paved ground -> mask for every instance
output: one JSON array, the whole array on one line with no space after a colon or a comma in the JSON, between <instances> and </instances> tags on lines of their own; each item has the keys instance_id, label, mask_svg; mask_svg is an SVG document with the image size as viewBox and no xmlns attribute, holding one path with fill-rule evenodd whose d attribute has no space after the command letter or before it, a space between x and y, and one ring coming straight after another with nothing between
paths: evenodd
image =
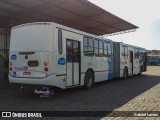
<instances>
[{"instance_id":1,"label":"paved ground","mask_svg":"<svg viewBox=\"0 0 160 120\"><path fill-rule=\"evenodd\" d=\"M160 88L160 84L157 85L150 89L138 96L133 99L127 103L120 107L114 110L115 111L136 111L132 113L134 114L132 115L136 114L135 115L134 119L133 117L119 117L113 118L115 117L109 117L109 115L106 117L102 118L102 120L120 120L118 119L124 120L128 119L129 120L133 120L137 119L136 120L140 119L149 120L160 120ZM135 116L139 113L143 113L145 114L141 117L137 117ZM155 116L159 116L159 117L155 117ZM152 117L149 116L151 115ZM145 117L148 116L150 117ZM158 110L159 112L157 112ZM137 111L139 112L136 112Z\"/></svg>"},{"instance_id":2,"label":"paved ground","mask_svg":"<svg viewBox=\"0 0 160 120\"><path fill-rule=\"evenodd\" d=\"M135 76L126 80L113 80L100 83L96 84L92 89L88 90L84 90L77 88L65 90L66 91L57 89L54 91L57 93L49 98L41 98L36 95L29 92L24 92L20 91L16 85L4 85L4 89L0 89L0 111L57 111L115 111L113 110L120 111L145 111L160 110L160 83L160 66L155 66L153 67L148 67L148 71L141 76ZM154 119L159 120L155 117L153 118L139 117L129 118L116 117L118 118L106 117L108 114L107 112L106 115L100 117L76 118L82 120L87 119L114 119L118 120L119 119ZM65 118L69 120L72 119L74 120L75 118ZM55 119L60 119L59 117ZM48 119L50 118L45 118Z\"/></svg>"}]
</instances>

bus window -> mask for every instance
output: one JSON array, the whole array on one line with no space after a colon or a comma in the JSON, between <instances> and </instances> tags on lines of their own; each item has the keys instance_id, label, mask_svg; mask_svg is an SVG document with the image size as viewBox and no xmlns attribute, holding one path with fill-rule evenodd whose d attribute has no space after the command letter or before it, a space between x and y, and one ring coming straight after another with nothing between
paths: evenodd
<instances>
[{"instance_id":1,"label":"bus window","mask_svg":"<svg viewBox=\"0 0 160 120\"><path fill-rule=\"evenodd\" d=\"M108 56L109 58L112 54L112 48L111 43L108 43Z\"/></svg>"},{"instance_id":2,"label":"bus window","mask_svg":"<svg viewBox=\"0 0 160 120\"><path fill-rule=\"evenodd\" d=\"M94 42L94 51L96 56L100 55L99 54L98 48L99 44L98 46L98 40L95 39Z\"/></svg>"},{"instance_id":3,"label":"bus window","mask_svg":"<svg viewBox=\"0 0 160 120\"><path fill-rule=\"evenodd\" d=\"M108 46L107 42L104 42L104 56L107 56L108 52Z\"/></svg>"},{"instance_id":4,"label":"bus window","mask_svg":"<svg viewBox=\"0 0 160 120\"><path fill-rule=\"evenodd\" d=\"M94 47L95 55L97 56L101 56L102 58L103 54L103 41L95 39L94 42Z\"/></svg>"},{"instance_id":5,"label":"bus window","mask_svg":"<svg viewBox=\"0 0 160 120\"><path fill-rule=\"evenodd\" d=\"M99 39L99 56L103 56L103 41L100 41Z\"/></svg>"},{"instance_id":6,"label":"bus window","mask_svg":"<svg viewBox=\"0 0 160 120\"><path fill-rule=\"evenodd\" d=\"M84 37L84 41L82 42L84 42L84 46L88 46L88 38L86 37Z\"/></svg>"},{"instance_id":7,"label":"bus window","mask_svg":"<svg viewBox=\"0 0 160 120\"><path fill-rule=\"evenodd\" d=\"M71 41L67 41L67 54L68 52L67 57L67 62L69 63L73 62L72 57L72 42Z\"/></svg>"},{"instance_id":8,"label":"bus window","mask_svg":"<svg viewBox=\"0 0 160 120\"><path fill-rule=\"evenodd\" d=\"M128 58L128 48L129 47L125 46L125 58Z\"/></svg>"},{"instance_id":9,"label":"bus window","mask_svg":"<svg viewBox=\"0 0 160 120\"><path fill-rule=\"evenodd\" d=\"M122 44L121 49L121 54L123 58L125 56L124 51L125 53L125 48Z\"/></svg>"},{"instance_id":10,"label":"bus window","mask_svg":"<svg viewBox=\"0 0 160 120\"><path fill-rule=\"evenodd\" d=\"M140 54L140 51L137 49L135 49L135 58L139 58Z\"/></svg>"},{"instance_id":11,"label":"bus window","mask_svg":"<svg viewBox=\"0 0 160 120\"><path fill-rule=\"evenodd\" d=\"M83 46L84 51L83 49L84 52L84 55L87 55L88 51L88 40L85 36L83 42L84 48Z\"/></svg>"},{"instance_id":12,"label":"bus window","mask_svg":"<svg viewBox=\"0 0 160 120\"><path fill-rule=\"evenodd\" d=\"M84 44L84 55L87 56L93 56L94 55L94 51L93 40L92 38L84 37L83 46Z\"/></svg>"},{"instance_id":13,"label":"bus window","mask_svg":"<svg viewBox=\"0 0 160 120\"><path fill-rule=\"evenodd\" d=\"M58 33L58 50L59 54L62 54L63 50L62 43L62 32L59 28Z\"/></svg>"},{"instance_id":14,"label":"bus window","mask_svg":"<svg viewBox=\"0 0 160 120\"><path fill-rule=\"evenodd\" d=\"M79 47L78 42L73 42L73 49L72 53L74 54L73 60L74 64L76 61L78 64L79 60Z\"/></svg>"},{"instance_id":15,"label":"bus window","mask_svg":"<svg viewBox=\"0 0 160 120\"><path fill-rule=\"evenodd\" d=\"M123 58L128 58L128 47L127 46L123 46L122 44L121 49L121 54Z\"/></svg>"},{"instance_id":16,"label":"bus window","mask_svg":"<svg viewBox=\"0 0 160 120\"><path fill-rule=\"evenodd\" d=\"M93 48L93 39L92 38L88 38L89 44L89 46Z\"/></svg>"}]
</instances>

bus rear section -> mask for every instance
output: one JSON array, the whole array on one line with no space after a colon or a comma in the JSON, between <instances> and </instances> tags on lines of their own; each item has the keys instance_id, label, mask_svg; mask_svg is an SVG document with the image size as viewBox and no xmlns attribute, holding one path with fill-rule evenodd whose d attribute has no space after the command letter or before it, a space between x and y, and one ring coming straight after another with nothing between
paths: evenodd
<instances>
[{"instance_id":1,"label":"bus rear section","mask_svg":"<svg viewBox=\"0 0 160 120\"><path fill-rule=\"evenodd\" d=\"M10 66L9 71L10 69L9 75L11 84L12 83L24 83L33 84L37 82L38 80L38 79L42 79L48 77L50 73L50 65L48 61L48 55L47 57L46 53L40 52L14 52L10 53ZM33 79L37 79L37 80L33 80Z\"/></svg>"},{"instance_id":2,"label":"bus rear section","mask_svg":"<svg viewBox=\"0 0 160 120\"><path fill-rule=\"evenodd\" d=\"M56 85L56 57L54 57L55 51L54 44L55 46L55 36L54 27L49 23L32 23L30 24L26 24L14 27L11 32L10 54L9 59L10 59L9 66L10 64L9 71L9 79L10 83L30 84L43 85L49 85L53 86Z\"/></svg>"},{"instance_id":3,"label":"bus rear section","mask_svg":"<svg viewBox=\"0 0 160 120\"><path fill-rule=\"evenodd\" d=\"M113 61L114 61L113 66L113 70L114 78L118 78L123 77L125 80L128 76L132 76L137 74L141 74L141 73L146 71L146 53L144 48L142 48L134 46L119 42L114 42L113 51L114 51L113 54L114 52Z\"/></svg>"}]
</instances>

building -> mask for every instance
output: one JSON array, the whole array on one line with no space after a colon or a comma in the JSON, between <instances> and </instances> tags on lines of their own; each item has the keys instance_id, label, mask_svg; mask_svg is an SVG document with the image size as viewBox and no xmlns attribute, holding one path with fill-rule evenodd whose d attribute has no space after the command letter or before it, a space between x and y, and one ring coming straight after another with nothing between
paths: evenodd
<instances>
[{"instance_id":1,"label":"building","mask_svg":"<svg viewBox=\"0 0 160 120\"><path fill-rule=\"evenodd\" d=\"M97 35L107 35L111 34L113 35L119 33L124 33L128 32L133 31L138 28L138 27L112 14L86 0L33 0L1 0L0 3L0 80L2 80L7 79L8 61L9 42L10 36L11 27L21 24L31 22L55 22L83 31Z\"/></svg>"}]
</instances>

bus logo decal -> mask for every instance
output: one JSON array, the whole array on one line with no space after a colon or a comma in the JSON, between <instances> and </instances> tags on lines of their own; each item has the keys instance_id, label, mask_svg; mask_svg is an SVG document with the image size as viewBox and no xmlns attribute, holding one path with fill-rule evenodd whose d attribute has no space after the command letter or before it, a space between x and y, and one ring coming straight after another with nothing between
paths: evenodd
<instances>
[{"instance_id":1,"label":"bus logo decal","mask_svg":"<svg viewBox=\"0 0 160 120\"><path fill-rule=\"evenodd\" d=\"M66 61L64 57L60 57L62 58L59 58L58 63L58 65L65 65Z\"/></svg>"},{"instance_id":2,"label":"bus logo decal","mask_svg":"<svg viewBox=\"0 0 160 120\"><path fill-rule=\"evenodd\" d=\"M16 60L17 58L16 54L14 54L11 56L11 60Z\"/></svg>"}]
</instances>

